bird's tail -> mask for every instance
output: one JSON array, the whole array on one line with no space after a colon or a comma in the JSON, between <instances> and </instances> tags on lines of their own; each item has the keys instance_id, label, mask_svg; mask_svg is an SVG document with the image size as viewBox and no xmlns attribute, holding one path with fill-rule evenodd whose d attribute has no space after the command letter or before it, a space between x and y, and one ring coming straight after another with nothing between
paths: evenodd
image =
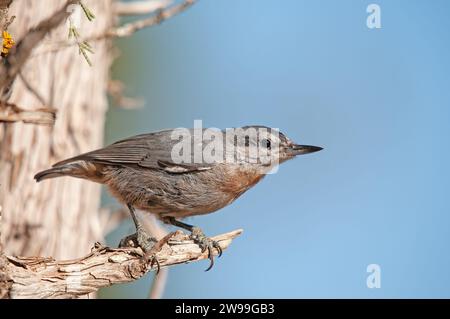
<instances>
[{"instance_id":1,"label":"bird's tail","mask_svg":"<svg viewBox=\"0 0 450 319\"><path fill-rule=\"evenodd\" d=\"M63 176L68 176L87 179L95 181L102 177L101 172L97 169L101 167L93 163L82 160L70 159L70 161L68 160L60 162L54 164L52 168L42 171L36 174L33 178L38 182L47 179Z\"/></svg>"},{"instance_id":2,"label":"bird's tail","mask_svg":"<svg viewBox=\"0 0 450 319\"><path fill-rule=\"evenodd\" d=\"M87 161L74 159L69 162L68 160L57 163L51 168L40 172L35 175L34 178L37 182L47 179L63 176L69 176L78 178L87 179L95 182L104 183L104 177L102 169L103 166L100 164Z\"/></svg>"},{"instance_id":3,"label":"bird's tail","mask_svg":"<svg viewBox=\"0 0 450 319\"><path fill-rule=\"evenodd\" d=\"M37 182L39 182L46 179L63 176L70 175L72 175L73 169L72 165L68 164L70 165L66 165L54 167L40 172L35 175L34 178Z\"/></svg>"}]
</instances>

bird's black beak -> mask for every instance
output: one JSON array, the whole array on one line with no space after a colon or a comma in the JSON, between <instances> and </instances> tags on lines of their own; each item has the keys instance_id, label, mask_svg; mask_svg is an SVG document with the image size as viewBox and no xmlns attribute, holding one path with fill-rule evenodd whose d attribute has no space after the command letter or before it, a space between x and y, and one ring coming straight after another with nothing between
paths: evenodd
<instances>
[{"instance_id":1,"label":"bird's black beak","mask_svg":"<svg viewBox=\"0 0 450 319\"><path fill-rule=\"evenodd\" d=\"M293 156L307 154L319 151L323 149L322 147L307 145L303 145L293 144L290 149L291 152Z\"/></svg>"}]
</instances>

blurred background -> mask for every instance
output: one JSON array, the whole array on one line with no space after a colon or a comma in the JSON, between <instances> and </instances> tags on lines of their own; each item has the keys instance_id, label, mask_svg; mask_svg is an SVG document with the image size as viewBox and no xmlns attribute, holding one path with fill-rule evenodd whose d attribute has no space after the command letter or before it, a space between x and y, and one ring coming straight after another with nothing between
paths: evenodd
<instances>
[{"instance_id":1,"label":"blurred background","mask_svg":"<svg viewBox=\"0 0 450 319\"><path fill-rule=\"evenodd\" d=\"M245 231L206 274L207 261L171 267L164 298L341 298L352 297L371 298L450 297L450 258L448 253L450 214L449 194L450 184L450 89L449 1L427 1L293 0L276 1L260 0L199 1L187 11L159 26L144 30L117 44L122 55L114 62L113 77L126 83L126 95L145 98L145 106L134 111L110 107L106 130L106 143L140 133L175 127L192 127L195 119L202 119L204 127L226 128L254 124L276 127L299 143L323 146L323 151L298 158L283 165L277 174L271 175L231 205L213 214L189 219L188 222L202 227L206 234L214 235L240 228ZM103 290L101 298L146 298L154 274L150 274L135 283L117 286ZM381 29L368 29L366 6L376 2L381 8ZM366 284L367 266L374 263L381 267L381 289L369 289ZM116 245L120 238L134 230L131 221L126 221L107 238L109 244ZM110 207L119 205L105 193L104 205Z\"/></svg>"}]
</instances>

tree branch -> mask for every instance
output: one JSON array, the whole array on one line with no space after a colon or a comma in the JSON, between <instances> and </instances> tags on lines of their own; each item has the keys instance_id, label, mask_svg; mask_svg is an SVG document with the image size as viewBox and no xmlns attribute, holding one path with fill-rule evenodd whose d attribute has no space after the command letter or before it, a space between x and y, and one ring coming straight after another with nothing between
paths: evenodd
<instances>
[{"instance_id":1,"label":"tree branch","mask_svg":"<svg viewBox=\"0 0 450 319\"><path fill-rule=\"evenodd\" d=\"M56 117L56 110L51 108L42 108L35 110L27 110L23 109L12 103L4 102L0 101L0 122L16 122L21 121L25 123L31 123L41 125L53 125L55 121Z\"/></svg>"},{"instance_id":2,"label":"tree branch","mask_svg":"<svg viewBox=\"0 0 450 319\"><path fill-rule=\"evenodd\" d=\"M142 1L120 2L114 3L114 11L116 15L121 16L132 16L149 14L162 9L166 7L171 4L172 0L161 0L153 1L146 0Z\"/></svg>"},{"instance_id":3,"label":"tree branch","mask_svg":"<svg viewBox=\"0 0 450 319\"><path fill-rule=\"evenodd\" d=\"M143 254L141 248L123 248L113 249L96 244L89 255L79 259L67 261L56 261L51 258L35 257L14 257L6 256L7 262L5 269L10 281L9 297L14 298L74 298L94 292L100 288L109 286L114 284L134 281L150 271L157 269L157 265L151 263ZM161 267L165 267L178 264L192 262L208 258L207 252L201 252L200 248L190 240L188 235L180 231L168 235L158 243L162 246L156 256ZM232 240L241 234L243 230L236 230L211 238L217 241L223 250L231 244ZM213 253L217 255L217 249Z\"/></svg>"},{"instance_id":4,"label":"tree branch","mask_svg":"<svg viewBox=\"0 0 450 319\"><path fill-rule=\"evenodd\" d=\"M88 41L86 42L97 41L112 38L116 38L129 37L139 30L159 24L168 19L184 11L193 5L198 0L185 0L178 4L156 10L156 13L147 18L131 22L118 27L110 29L103 33L87 37L80 39L80 42ZM58 41L60 42L47 43L34 54L33 57L67 48L77 44L76 42L70 41Z\"/></svg>"},{"instance_id":5,"label":"tree branch","mask_svg":"<svg viewBox=\"0 0 450 319\"><path fill-rule=\"evenodd\" d=\"M184 0L182 3L166 8L158 10L156 14L148 18L128 23L124 25L114 29L112 29L92 40L98 40L103 38L118 37L127 37L142 29L159 24L168 19L184 11L194 4L196 0Z\"/></svg>"}]
</instances>

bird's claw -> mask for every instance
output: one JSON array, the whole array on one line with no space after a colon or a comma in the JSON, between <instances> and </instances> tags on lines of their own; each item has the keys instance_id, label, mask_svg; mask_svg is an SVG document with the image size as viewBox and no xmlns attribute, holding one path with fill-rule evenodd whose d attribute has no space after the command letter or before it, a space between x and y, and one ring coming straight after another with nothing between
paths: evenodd
<instances>
[{"instance_id":1,"label":"bird's claw","mask_svg":"<svg viewBox=\"0 0 450 319\"><path fill-rule=\"evenodd\" d=\"M137 229L139 230L135 233L127 236L120 241L119 246L120 248L129 247L141 247L145 254L144 255L145 260L150 263L151 269L156 264L157 268L156 273L158 274L160 270L160 263L156 256L156 253L153 248L158 241L154 237L150 236L142 229Z\"/></svg>"},{"instance_id":2,"label":"bird's claw","mask_svg":"<svg viewBox=\"0 0 450 319\"><path fill-rule=\"evenodd\" d=\"M142 229L138 229L137 232L131 235L127 236L120 241L119 246L120 248L127 247L141 247L144 252L146 252L150 251L157 241L155 238L149 235Z\"/></svg>"},{"instance_id":3,"label":"bird's claw","mask_svg":"<svg viewBox=\"0 0 450 319\"><path fill-rule=\"evenodd\" d=\"M147 254L144 256L145 260L150 263L150 268L153 268L154 265L156 265L156 274L159 274L161 267L160 263L157 257L156 258L156 253L152 252L154 253L149 254L149 256L147 256Z\"/></svg>"},{"instance_id":4,"label":"bird's claw","mask_svg":"<svg viewBox=\"0 0 450 319\"><path fill-rule=\"evenodd\" d=\"M208 257L210 260L210 264L208 268L204 271L208 271L213 267L214 263L214 257L213 248L217 249L218 253L218 257L222 257L222 249L218 242L213 240L206 236L205 235L201 229L197 227L194 227L191 234L191 239L197 244L198 244L201 249L202 253L208 250Z\"/></svg>"},{"instance_id":5,"label":"bird's claw","mask_svg":"<svg viewBox=\"0 0 450 319\"><path fill-rule=\"evenodd\" d=\"M135 234L129 235L121 239L118 246L120 248L126 248L130 247L134 248L138 247L137 238L136 232Z\"/></svg>"}]
</instances>

